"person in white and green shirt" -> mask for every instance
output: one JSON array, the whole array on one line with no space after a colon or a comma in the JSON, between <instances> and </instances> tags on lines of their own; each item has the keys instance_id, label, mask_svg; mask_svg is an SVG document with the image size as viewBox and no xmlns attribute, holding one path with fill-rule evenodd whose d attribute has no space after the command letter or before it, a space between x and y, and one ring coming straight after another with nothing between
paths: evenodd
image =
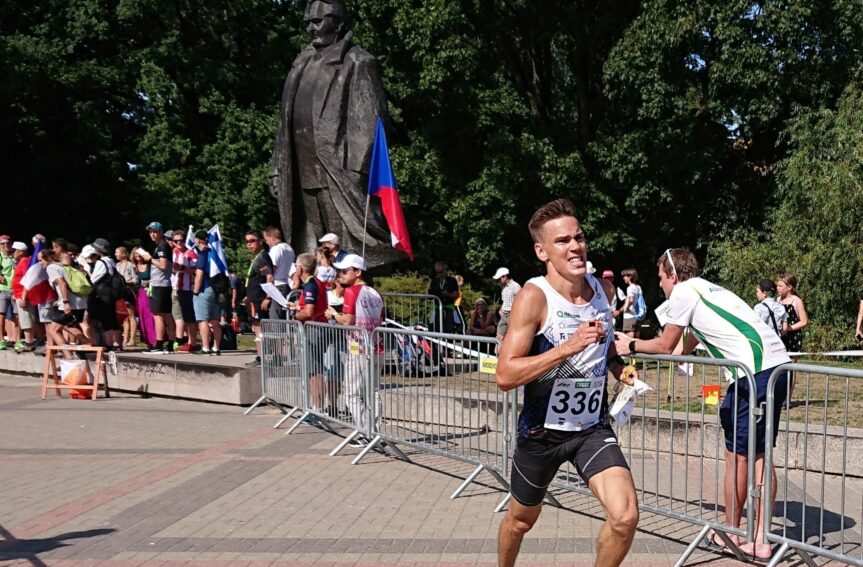
<instances>
[{"instance_id":1,"label":"person in white and green shirt","mask_svg":"<svg viewBox=\"0 0 863 567\"><path fill-rule=\"evenodd\" d=\"M12 281L16 264L11 247L12 242L10 236L2 235L0 239L0 350L7 349L7 342L5 338L8 323L10 343L17 343L19 339L19 332L17 322L17 305L13 298L12 287Z\"/></svg>"},{"instance_id":2,"label":"person in white and green shirt","mask_svg":"<svg viewBox=\"0 0 863 567\"><path fill-rule=\"evenodd\" d=\"M661 336L651 340L637 340L618 333L616 344L617 352L623 356L633 353L671 354L686 330L690 329L683 352L691 353L700 341L712 358L733 360L748 369L755 378L757 405L763 409L767 398L767 382L776 367L791 361L778 334L764 322L745 301L726 289L699 277L700 270L696 257L687 249L668 249L657 261L660 286L668 299L667 323ZM748 443L749 383L733 366L730 370L732 382L727 391L720 409L720 417L726 440L726 461L724 485L726 517L731 526L739 526L745 499L747 479ZM754 542L739 546L742 552L764 560L772 555L770 545L760 544L764 527L759 505ZM763 455L766 444L766 419L758 419L756 427L756 476L758 484L763 484L764 466ZM787 373L780 376L775 387L775 398L781 411L787 394ZM781 412L777 411L774 416L774 446L778 432ZM717 537L713 543L723 543Z\"/></svg>"}]
</instances>

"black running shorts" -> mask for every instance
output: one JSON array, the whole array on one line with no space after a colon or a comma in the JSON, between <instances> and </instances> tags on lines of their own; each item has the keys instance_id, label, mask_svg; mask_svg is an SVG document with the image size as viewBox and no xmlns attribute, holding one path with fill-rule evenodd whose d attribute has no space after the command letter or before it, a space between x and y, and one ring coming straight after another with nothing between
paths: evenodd
<instances>
[{"instance_id":1,"label":"black running shorts","mask_svg":"<svg viewBox=\"0 0 863 567\"><path fill-rule=\"evenodd\" d=\"M581 432L567 432L544 429L527 438L519 437L513 456L511 478L511 493L514 499L526 506L541 505L548 487L562 464L568 461L572 463L583 480L588 483L591 477L607 469L618 466L629 469L611 426L597 425Z\"/></svg>"}]
</instances>

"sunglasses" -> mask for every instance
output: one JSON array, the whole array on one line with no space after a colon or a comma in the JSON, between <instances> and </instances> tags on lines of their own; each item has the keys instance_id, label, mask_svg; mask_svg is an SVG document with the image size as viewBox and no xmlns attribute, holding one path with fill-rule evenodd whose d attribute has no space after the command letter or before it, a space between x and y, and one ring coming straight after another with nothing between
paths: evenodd
<instances>
[{"instance_id":1,"label":"sunglasses","mask_svg":"<svg viewBox=\"0 0 863 567\"><path fill-rule=\"evenodd\" d=\"M676 267L675 267L671 253L674 249L670 248L665 251L664 255L668 257L667 258L670 264L673 273L668 275L674 275L675 277L677 276Z\"/></svg>"},{"instance_id":2,"label":"sunglasses","mask_svg":"<svg viewBox=\"0 0 863 567\"><path fill-rule=\"evenodd\" d=\"M184 242L184 239L173 239L173 242L177 243L181 243Z\"/></svg>"}]
</instances>

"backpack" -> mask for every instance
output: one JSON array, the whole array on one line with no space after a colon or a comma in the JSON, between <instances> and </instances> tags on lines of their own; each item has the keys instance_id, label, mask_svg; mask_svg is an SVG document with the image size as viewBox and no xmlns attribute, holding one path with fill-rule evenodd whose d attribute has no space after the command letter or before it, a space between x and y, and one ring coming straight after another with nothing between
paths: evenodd
<instances>
[{"instance_id":1,"label":"backpack","mask_svg":"<svg viewBox=\"0 0 863 567\"><path fill-rule=\"evenodd\" d=\"M87 275L83 272L70 265L71 266L64 266L64 276L70 291L75 295L79 297L85 297L91 294L93 290L93 286Z\"/></svg>"},{"instance_id":2,"label":"backpack","mask_svg":"<svg viewBox=\"0 0 863 567\"><path fill-rule=\"evenodd\" d=\"M638 322L644 320L647 314L647 308L646 303L644 299L643 293L640 293L633 307L633 314Z\"/></svg>"},{"instance_id":3,"label":"backpack","mask_svg":"<svg viewBox=\"0 0 863 567\"><path fill-rule=\"evenodd\" d=\"M214 291L218 294L223 294L228 292L230 288L229 283L228 276L224 273L219 273L210 277L210 284Z\"/></svg>"},{"instance_id":4,"label":"backpack","mask_svg":"<svg viewBox=\"0 0 863 567\"><path fill-rule=\"evenodd\" d=\"M113 274L109 269L107 262L100 260L108 271L108 276L101 281L106 281L107 292L108 298L112 301L116 301L124 298L126 289L126 282L122 275L120 275L118 270L114 269Z\"/></svg>"}]
</instances>

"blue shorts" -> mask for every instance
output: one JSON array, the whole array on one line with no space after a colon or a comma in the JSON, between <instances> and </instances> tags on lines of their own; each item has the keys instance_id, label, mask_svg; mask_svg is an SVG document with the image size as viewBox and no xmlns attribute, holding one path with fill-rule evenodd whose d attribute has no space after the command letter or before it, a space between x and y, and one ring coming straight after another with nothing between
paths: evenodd
<instances>
[{"instance_id":1,"label":"blue shorts","mask_svg":"<svg viewBox=\"0 0 863 567\"><path fill-rule=\"evenodd\" d=\"M745 378L741 378L730 385L723 400L719 414L725 437L725 442L727 450L743 456L748 453L749 411L749 386ZM764 414L756 417L755 448L756 455L765 453L766 442L766 425L767 385L774 368L757 373L754 377L756 388L757 404ZM777 378L774 388L776 403L776 410L773 417L774 433L771 442L775 448L781 417L781 411L785 404L787 393L787 385L788 373L784 372ZM735 399L737 419L735 423Z\"/></svg>"},{"instance_id":2,"label":"blue shorts","mask_svg":"<svg viewBox=\"0 0 863 567\"><path fill-rule=\"evenodd\" d=\"M194 297L193 302L195 318L198 322L211 321L218 321L221 314L216 295L212 287L209 287Z\"/></svg>"}]
</instances>

